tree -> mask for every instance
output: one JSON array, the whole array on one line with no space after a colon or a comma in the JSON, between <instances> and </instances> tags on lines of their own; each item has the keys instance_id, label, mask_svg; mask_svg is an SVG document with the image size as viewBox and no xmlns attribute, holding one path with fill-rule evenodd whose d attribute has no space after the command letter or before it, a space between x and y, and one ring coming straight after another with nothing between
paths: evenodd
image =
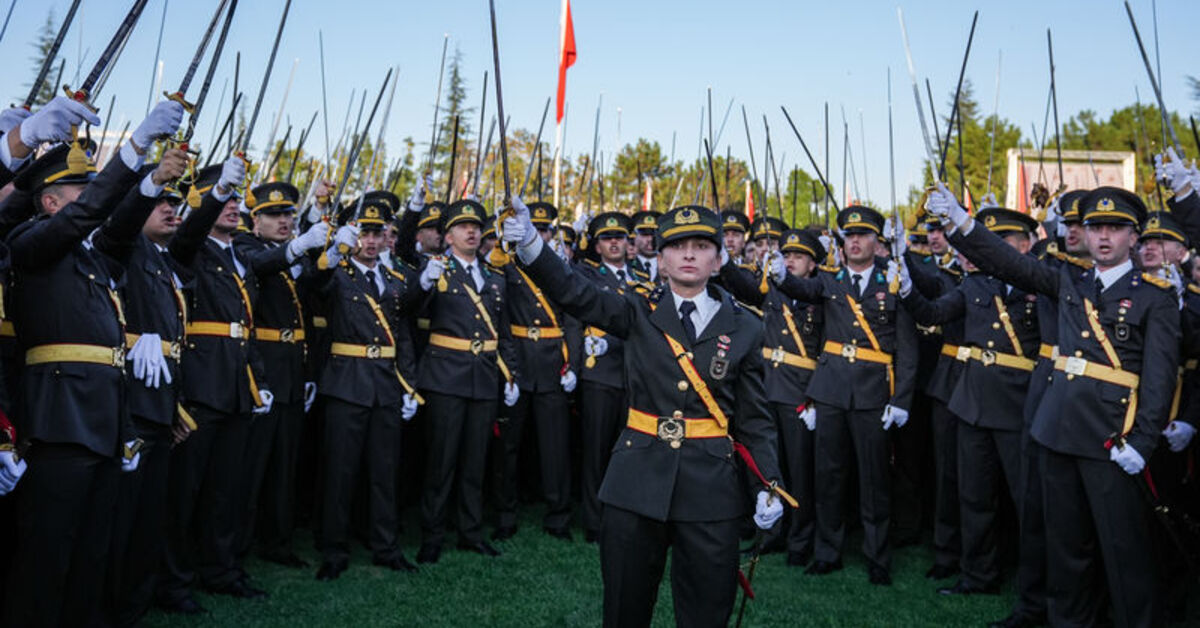
<instances>
[{"instance_id":1,"label":"tree","mask_svg":"<svg viewBox=\"0 0 1200 628\"><path fill-rule=\"evenodd\" d=\"M43 66L47 63L50 52L57 35L56 22L53 9L48 12L45 21L39 31L33 46L35 53L30 59L34 64L33 69L33 75L25 85L26 90L31 89L34 81ZM42 83L32 104L35 107L45 104L55 96L57 87L54 83L54 75L51 71ZM28 93L27 91L18 98L22 101Z\"/></svg>"},{"instance_id":2,"label":"tree","mask_svg":"<svg viewBox=\"0 0 1200 628\"><path fill-rule=\"evenodd\" d=\"M444 198L450 177L451 153L454 152L455 184L456 189L460 185L464 173L471 172L473 152L467 138L472 137L472 124L474 108L466 105L468 96L465 80L461 72L462 58L461 50L456 47L449 70L444 101L439 114L438 138L435 153L435 198ZM452 200L456 200L459 195L457 189L451 194ZM456 135L454 122L458 119Z\"/></svg>"},{"instance_id":3,"label":"tree","mask_svg":"<svg viewBox=\"0 0 1200 628\"><path fill-rule=\"evenodd\" d=\"M973 95L973 84L966 78L959 101L959 115L961 123L957 121L949 139L949 147L943 147L946 156L944 178L949 188L957 193L960 198L964 198L963 187L969 190L975 205L987 193L992 192L1001 197L1001 189L1007 179L1007 161L1004 157L1008 148L1017 146L1021 139L1021 132L1019 128L994 114L985 118L980 115L979 106ZM951 122L948 114L940 120L939 128L943 129ZM945 142L947 137L944 131L930 130L940 135L940 141ZM932 183L927 162L926 185ZM959 148L960 144L962 148L962 168L959 167ZM947 108L953 109L953 93ZM993 149L992 132L995 136Z\"/></svg>"}]
</instances>

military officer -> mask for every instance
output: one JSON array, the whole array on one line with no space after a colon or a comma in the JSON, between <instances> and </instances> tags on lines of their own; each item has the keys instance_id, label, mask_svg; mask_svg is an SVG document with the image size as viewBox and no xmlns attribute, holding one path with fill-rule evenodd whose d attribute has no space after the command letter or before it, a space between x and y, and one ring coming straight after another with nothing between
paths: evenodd
<instances>
[{"instance_id":1,"label":"military officer","mask_svg":"<svg viewBox=\"0 0 1200 628\"><path fill-rule=\"evenodd\" d=\"M818 365L806 391L816 405L816 514L817 530L814 559L805 572L822 576L840 569L846 527L842 519L850 459L858 461L860 515L864 531L863 549L867 559L870 583L884 586L891 584L888 536L891 509L890 496L888 429L905 425L915 384L917 360L916 331L910 316L900 305L885 276L886 266L874 256L876 243L883 230L884 217L870 207L850 206L838 213L837 221L844 238L845 267L821 270L815 278L799 278L788 274L781 256L771 256L769 271L785 295L801 301L824 305L825 341Z\"/></svg>"},{"instance_id":2,"label":"military officer","mask_svg":"<svg viewBox=\"0 0 1200 628\"><path fill-rule=\"evenodd\" d=\"M755 243L756 255L760 257L768 252L775 252L779 250L779 244L782 234L787 228L786 224L780 219L768 216L760 216L752 223L750 231L751 238Z\"/></svg>"},{"instance_id":3,"label":"military officer","mask_svg":"<svg viewBox=\"0 0 1200 628\"><path fill-rule=\"evenodd\" d=\"M1048 608L1051 624L1095 624L1107 614L1097 578L1102 561L1116 625L1145 627L1156 622L1156 605L1147 511L1138 476L1156 446L1170 406L1178 361L1179 313L1175 294L1167 282L1134 269L1130 256L1146 211L1138 196L1110 186L1094 189L1079 201L1087 245L1096 267L1082 272L1069 263L1055 271L1023 256L976 224L942 185L931 197L929 211L947 217L957 228L950 241L983 270L1024 289L1038 292L1059 302L1058 354L1049 387L1040 403L1032 427L1033 438L1042 445L1042 468L1048 555Z\"/></svg>"},{"instance_id":4,"label":"military officer","mask_svg":"<svg viewBox=\"0 0 1200 628\"><path fill-rule=\"evenodd\" d=\"M744 213L734 210L725 210L720 213L722 221L723 244L725 249L736 265L743 262L743 254L745 247L747 235L750 229L750 222Z\"/></svg>"},{"instance_id":5,"label":"military officer","mask_svg":"<svg viewBox=\"0 0 1200 628\"><path fill-rule=\"evenodd\" d=\"M658 262L655 249L655 235L657 231L657 220L661 216L661 212L650 210L643 210L634 213L631 218L633 223L633 237L630 244L635 256L630 260L634 268L648 275L652 282L658 282L662 279L659 275L657 267Z\"/></svg>"},{"instance_id":6,"label":"military officer","mask_svg":"<svg viewBox=\"0 0 1200 628\"><path fill-rule=\"evenodd\" d=\"M669 546L672 550L672 583L676 622L690 626L722 626L728 623L736 593L739 528L745 508L745 490L734 463L734 441L752 453L767 489L758 492L755 520L761 528L769 528L782 514L782 504L770 490L777 487L776 436L763 388L762 334L760 322L721 289L707 283L721 265L720 218L708 208L689 206L674 209L657 222L658 267L668 281L647 298L633 291L620 294L579 279L538 237L527 207L513 198L516 216L504 222L504 239L518 245L518 255L530 274L565 311L626 341L626 379L629 387L627 424L617 443L599 495L605 504L601 541L601 567L605 587L604 625L649 625Z\"/></svg>"}]
</instances>

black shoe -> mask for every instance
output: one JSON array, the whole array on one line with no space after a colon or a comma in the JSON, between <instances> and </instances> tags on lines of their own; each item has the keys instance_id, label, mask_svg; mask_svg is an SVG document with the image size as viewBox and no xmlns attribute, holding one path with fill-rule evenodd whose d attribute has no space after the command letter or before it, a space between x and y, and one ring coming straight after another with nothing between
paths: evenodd
<instances>
[{"instance_id":1,"label":"black shoe","mask_svg":"<svg viewBox=\"0 0 1200 628\"><path fill-rule=\"evenodd\" d=\"M572 535L568 527L558 527L560 528L545 527L544 530L550 536L563 541L570 542L573 540Z\"/></svg>"},{"instance_id":2,"label":"black shoe","mask_svg":"<svg viewBox=\"0 0 1200 628\"><path fill-rule=\"evenodd\" d=\"M317 581L331 581L337 579L347 568L347 564L344 560L337 562L323 562L320 567L316 575Z\"/></svg>"},{"instance_id":3,"label":"black shoe","mask_svg":"<svg viewBox=\"0 0 1200 628\"><path fill-rule=\"evenodd\" d=\"M372 562L378 566L386 567L394 571L402 571L410 573L417 573L417 567L410 562L400 553L390 558L382 559L376 559Z\"/></svg>"},{"instance_id":4,"label":"black shoe","mask_svg":"<svg viewBox=\"0 0 1200 628\"><path fill-rule=\"evenodd\" d=\"M261 558L266 561L287 567L296 568L307 568L311 565L293 552L267 552L261 554Z\"/></svg>"},{"instance_id":5,"label":"black shoe","mask_svg":"<svg viewBox=\"0 0 1200 628\"><path fill-rule=\"evenodd\" d=\"M801 566L806 566L811 560L811 551L789 551L787 555L787 565L800 567Z\"/></svg>"},{"instance_id":6,"label":"black shoe","mask_svg":"<svg viewBox=\"0 0 1200 628\"><path fill-rule=\"evenodd\" d=\"M1015 612L1005 618L988 624L989 628L1031 628L1044 625L1046 622L1045 617L1037 617L1017 612Z\"/></svg>"},{"instance_id":7,"label":"black shoe","mask_svg":"<svg viewBox=\"0 0 1200 628\"><path fill-rule=\"evenodd\" d=\"M585 539L586 543L593 544L599 543L599 539L600 537L599 532L589 530L585 532Z\"/></svg>"},{"instance_id":8,"label":"black shoe","mask_svg":"<svg viewBox=\"0 0 1200 628\"><path fill-rule=\"evenodd\" d=\"M925 576L927 579L938 580L946 579L959 573L959 568L956 566L935 564L926 572Z\"/></svg>"},{"instance_id":9,"label":"black shoe","mask_svg":"<svg viewBox=\"0 0 1200 628\"><path fill-rule=\"evenodd\" d=\"M826 575L842 569L843 567L841 560L831 562L818 560L814 562L805 569L805 574L812 575Z\"/></svg>"},{"instance_id":10,"label":"black shoe","mask_svg":"<svg viewBox=\"0 0 1200 628\"><path fill-rule=\"evenodd\" d=\"M166 612L171 614L192 615L208 614L208 610L195 601L191 596L187 596L178 600L167 602L160 602L159 607Z\"/></svg>"},{"instance_id":11,"label":"black shoe","mask_svg":"<svg viewBox=\"0 0 1200 628\"><path fill-rule=\"evenodd\" d=\"M433 564L439 561L442 548L440 544L422 544L417 555L417 562L421 564Z\"/></svg>"},{"instance_id":12,"label":"black shoe","mask_svg":"<svg viewBox=\"0 0 1200 628\"><path fill-rule=\"evenodd\" d=\"M998 587L994 586L988 587L982 587L970 584L964 580L960 579L951 587L938 588L937 592L942 595L961 595L984 594L994 594L998 593Z\"/></svg>"},{"instance_id":13,"label":"black shoe","mask_svg":"<svg viewBox=\"0 0 1200 628\"><path fill-rule=\"evenodd\" d=\"M517 533L517 526L500 526L495 529L492 535L492 540L503 541L510 539Z\"/></svg>"},{"instance_id":14,"label":"black shoe","mask_svg":"<svg viewBox=\"0 0 1200 628\"><path fill-rule=\"evenodd\" d=\"M481 541L474 543L460 542L457 549L469 551L488 557L496 557L501 555L500 552L485 541Z\"/></svg>"},{"instance_id":15,"label":"black shoe","mask_svg":"<svg viewBox=\"0 0 1200 628\"><path fill-rule=\"evenodd\" d=\"M893 583L888 570L872 564L869 568L869 582L874 585L889 586Z\"/></svg>"},{"instance_id":16,"label":"black shoe","mask_svg":"<svg viewBox=\"0 0 1200 628\"><path fill-rule=\"evenodd\" d=\"M268 597L267 592L253 586L249 583L248 579L243 577L224 587L210 590L213 594L226 595L241 599L259 599Z\"/></svg>"}]
</instances>

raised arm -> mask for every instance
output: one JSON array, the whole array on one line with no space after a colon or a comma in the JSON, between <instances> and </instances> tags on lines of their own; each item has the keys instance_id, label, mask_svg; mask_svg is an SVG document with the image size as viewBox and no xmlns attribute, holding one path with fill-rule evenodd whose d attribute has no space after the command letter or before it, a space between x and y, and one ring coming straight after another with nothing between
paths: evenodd
<instances>
[{"instance_id":1,"label":"raised arm","mask_svg":"<svg viewBox=\"0 0 1200 628\"><path fill-rule=\"evenodd\" d=\"M760 290L761 283L752 271L729 260L720 268L720 278L727 290L738 300L760 308L767 295Z\"/></svg>"},{"instance_id":2,"label":"raised arm","mask_svg":"<svg viewBox=\"0 0 1200 628\"><path fill-rule=\"evenodd\" d=\"M960 289L953 290L932 301L926 298L919 288L911 291L906 295L902 296L902 304L916 323L926 326L932 326L944 324L963 317L965 312L965 299Z\"/></svg>"},{"instance_id":3,"label":"raised arm","mask_svg":"<svg viewBox=\"0 0 1200 628\"><path fill-rule=\"evenodd\" d=\"M951 243L981 270L1027 292L1036 292L1056 297L1059 289L1059 275L1056 269L1041 263L1033 257L1022 254L993 233L969 220L963 228L958 229L950 238Z\"/></svg>"},{"instance_id":4,"label":"raised arm","mask_svg":"<svg viewBox=\"0 0 1200 628\"><path fill-rule=\"evenodd\" d=\"M538 238L530 246L519 249L518 256L526 271L534 282L543 288L543 293L553 302L585 325L595 326L619 338L626 338L632 328L635 315L634 305L627 298L614 292L602 290L594 283L576 275L575 271L571 268Z\"/></svg>"}]
</instances>

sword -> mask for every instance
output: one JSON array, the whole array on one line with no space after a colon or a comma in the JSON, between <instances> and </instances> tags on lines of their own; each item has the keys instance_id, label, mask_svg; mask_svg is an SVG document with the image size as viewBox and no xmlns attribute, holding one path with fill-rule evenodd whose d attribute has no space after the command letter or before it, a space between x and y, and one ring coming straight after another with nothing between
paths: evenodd
<instances>
[{"instance_id":1,"label":"sword","mask_svg":"<svg viewBox=\"0 0 1200 628\"><path fill-rule=\"evenodd\" d=\"M485 117L487 97L488 75L488 71L485 70L483 81L480 112L480 118L479 133L477 142L474 173L471 190L472 197L474 196L477 186L483 159L486 152L484 145L484 136L483 129ZM490 146L491 132L489 129L488 140Z\"/></svg>"},{"instance_id":2,"label":"sword","mask_svg":"<svg viewBox=\"0 0 1200 628\"><path fill-rule=\"evenodd\" d=\"M477 159L473 182L471 189L471 194L474 198L478 196L478 185L484 169L484 161L491 149L492 140L496 126L496 119L494 115L490 124L486 143L483 148Z\"/></svg>"},{"instance_id":3,"label":"sword","mask_svg":"<svg viewBox=\"0 0 1200 628\"><path fill-rule=\"evenodd\" d=\"M296 165L300 158L301 152L310 134L315 123L318 112L315 110L308 126L302 134L301 134L285 181L290 184L292 180Z\"/></svg>"},{"instance_id":4,"label":"sword","mask_svg":"<svg viewBox=\"0 0 1200 628\"><path fill-rule=\"evenodd\" d=\"M3 37L7 30L8 25L17 0L12 0L8 10L2 27L0 27L0 41L2 41Z\"/></svg>"},{"instance_id":5,"label":"sword","mask_svg":"<svg viewBox=\"0 0 1200 628\"><path fill-rule=\"evenodd\" d=\"M209 91L224 48L227 36L237 4L237 0L231 0L213 55L201 86L201 90L195 103L191 105L188 124L182 137L180 148L188 151L188 144L194 133L199 114L204 104ZM190 83L191 78L202 55L202 50L193 61L193 65L189 70L184 82L176 94L166 96L172 100L178 95L178 101L187 108L187 104L183 98ZM215 144L211 149L215 151Z\"/></svg>"},{"instance_id":6,"label":"sword","mask_svg":"<svg viewBox=\"0 0 1200 628\"><path fill-rule=\"evenodd\" d=\"M367 120L366 125L359 134L348 156L341 183L338 187L330 204L331 211L335 211L345 188L348 182L367 136L367 132L375 115L391 77L393 69L389 68L379 92Z\"/></svg>"},{"instance_id":7,"label":"sword","mask_svg":"<svg viewBox=\"0 0 1200 628\"><path fill-rule=\"evenodd\" d=\"M505 118L502 94L502 88L495 8L495 0L489 0L492 49L493 55L498 118L500 122L500 130L499 147L501 159L504 194L502 202L503 211L496 216L495 227L498 237L502 236L502 222L506 218L516 214L511 205L510 181L506 135L507 122ZM507 243L502 241L502 248Z\"/></svg>"},{"instance_id":8,"label":"sword","mask_svg":"<svg viewBox=\"0 0 1200 628\"><path fill-rule=\"evenodd\" d=\"M82 0L73 0L69 8L65 18L55 38L47 52L41 68L31 87L30 91L22 105L27 111L33 105L50 70L53 66L59 50L72 22L76 12ZM10 6L10 15L12 9Z\"/></svg>"},{"instance_id":9,"label":"sword","mask_svg":"<svg viewBox=\"0 0 1200 628\"><path fill-rule=\"evenodd\" d=\"M453 134L451 140L451 146L450 161L447 176L447 182L445 198L444 202L448 204L451 202L452 192L454 185L454 178L458 144L458 133L460 116L456 115L454 118L453 129Z\"/></svg>"},{"instance_id":10,"label":"sword","mask_svg":"<svg viewBox=\"0 0 1200 628\"><path fill-rule=\"evenodd\" d=\"M741 107L743 118L744 126L750 158L750 163L753 179L751 185L751 196L754 196L753 191L754 183L761 181L758 176L756 166L756 162L754 156L753 145L749 127L747 114L744 105ZM764 191L764 208L765 206L765 189Z\"/></svg>"},{"instance_id":11,"label":"sword","mask_svg":"<svg viewBox=\"0 0 1200 628\"><path fill-rule=\"evenodd\" d=\"M79 89L72 90L64 84L63 88L68 96L86 105L90 108L95 109L90 103L90 98L99 93L111 69L120 55L148 0L135 0L134 4Z\"/></svg>"},{"instance_id":12,"label":"sword","mask_svg":"<svg viewBox=\"0 0 1200 628\"><path fill-rule=\"evenodd\" d=\"M930 166L935 182L939 181L941 176L940 171L933 166L939 162L930 139L928 126L925 116L919 92L917 77L914 66L907 32L903 18L902 9L897 7L898 20L899 20L908 69L912 85L913 94L919 120L924 146L927 156L930 160Z\"/></svg>"},{"instance_id":13,"label":"sword","mask_svg":"<svg viewBox=\"0 0 1200 628\"><path fill-rule=\"evenodd\" d=\"M432 173L434 159L436 151L437 136L439 131L438 122L438 116L440 108L440 98L444 74L445 61L449 35L448 33L444 35L443 48L440 65L438 85L435 98L435 108L431 136L427 166L425 172L427 176ZM426 190L427 198L432 194L432 190ZM503 131L503 123L501 127Z\"/></svg>"},{"instance_id":14,"label":"sword","mask_svg":"<svg viewBox=\"0 0 1200 628\"><path fill-rule=\"evenodd\" d=\"M998 58L996 81L996 92L994 98L994 102L991 137L990 138L987 189L986 194L991 194L994 153L996 131L998 120L998 108L1000 81L1002 58L1002 50Z\"/></svg>"},{"instance_id":15,"label":"sword","mask_svg":"<svg viewBox=\"0 0 1200 628\"><path fill-rule=\"evenodd\" d=\"M815 161L804 140L791 118L785 107L781 106L784 115L797 138L800 142L805 153L824 188L828 200L833 203L835 212L840 211L836 199L832 197L832 193L825 177Z\"/></svg>"},{"instance_id":16,"label":"sword","mask_svg":"<svg viewBox=\"0 0 1200 628\"><path fill-rule=\"evenodd\" d=\"M221 0L213 15L181 82L179 89L174 93L164 93L164 97L180 103L188 113L192 113L194 105L185 100L185 96L192 80L201 62L221 15L229 0Z\"/></svg>"},{"instance_id":17,"label":"sword","mask_svg":"<svg viewBox=\"0 0 1200 628\"><path fill-rule=\"evenodd\" d=\"M1176 150L1178 157L1182 159L1184 154L1172 120L1166 109L1158 81L1152 68L1128 0L1124 4L1136 41L1158 103L1159 109Z\"/></svg>"},{"instance_id":18,"label":"sword","mask_svg":"<svg viewBox=\"0 0 1200 628\"><path fill-rule=\"evenodd\" d=\"M892 100L891 79L890 66L887 73L888 126L889 152L889 175L891 208L895 211L896 205L895 169L894 166L894 142L893 121Z\"/></svg>"},{"instance_id":19,"label":"sword","mask_svg":"<svg viewBox=\"0 0 1200 628\"><path fill-rule=\"evenodd\" d=\"M1048 51L1050 67L1050 86L1053 109L1055 128L1056 151L1059 181L1058 189L1061 190L1065 189L1065 181L1063 171L1063 165L1061 148L1059 119L1058 118L1054 59L1051 33L1050 29L1047 29L1047 35Z\"/></svg>"},{"instance_id":20,"label":"sword","mask_svg":"<svg viewBox=\"0 0 1200 628\"><path fill-rule=\"evenodd\" d=\"M548 96L543 113L534 145L535 150L539 148L551 100ZM529 180L531 176L534 162L532 151L518 195L523 198Z\"/></svg>"},{"instance_id":21,"label":"sword","mask_svg":"<svg viewBox=\"0 0 1200 628\"><path fill-rule=\"evenodd\" d=\"M266 90L272 71L284 27L290 10L291 0L286 0L282 16L276 34L265 72L251 117L241 140L238 144L237 155L245 161L246 147L251 141Z\"/></svg>"},{"instance_id":22,"label":"sword","mask_svg":"<svg viewBox=\"0 0 1200 628\"><path fill-rule=\"evenodd\" d=\"M975 10L962 63L955 93L954 104L946 134L945 140L942 144L942 150L938 173L939 178L945 175L945 162L949 147L949 139L959 112L959 104L966 67L969 57L979 12ZM911 53L908 48L907 35L905 31L905 46L911 65ZM936 119L933 120L936 130ZM903 30L903 21L901 16L901 22Z\"/></svg>"}]
</instances>

